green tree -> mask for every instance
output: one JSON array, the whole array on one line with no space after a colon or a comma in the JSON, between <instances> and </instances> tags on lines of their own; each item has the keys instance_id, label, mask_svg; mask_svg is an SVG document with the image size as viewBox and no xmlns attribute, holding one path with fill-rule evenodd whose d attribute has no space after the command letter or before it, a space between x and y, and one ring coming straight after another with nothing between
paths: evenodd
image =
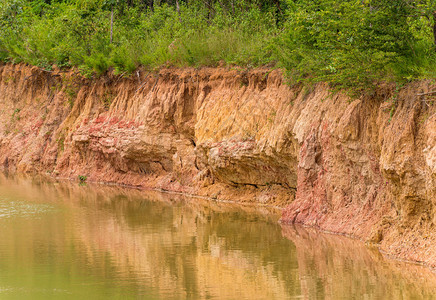
<instances>
[{"instance_id":1,"label":"green tree","mask_svg":"<svg viewBox=\"0 0 436 300\"><path fill-rule=\"evenodd\" d=\"M369 1L353 0L340 1L328 0L296 0L288 12L289 21L286 25L286 29L281 41L278 42L278 51L283 51L284 54L279 53L279 60L283 61L284 65L296 80L328 81L339 87L354 87L359 90L366 89L379 79L399 76L406 77L413 75L414 70L406 66L411 57L427 55L423 49L419 49L417 45L424 42L427 37L422 26L415 26L415 30L420 32L413 32L411 24L413 12L413 6L407 1L373 0ZM414 20L421 25L425 23L422 19Z\"/></svg>"}]
</instances>

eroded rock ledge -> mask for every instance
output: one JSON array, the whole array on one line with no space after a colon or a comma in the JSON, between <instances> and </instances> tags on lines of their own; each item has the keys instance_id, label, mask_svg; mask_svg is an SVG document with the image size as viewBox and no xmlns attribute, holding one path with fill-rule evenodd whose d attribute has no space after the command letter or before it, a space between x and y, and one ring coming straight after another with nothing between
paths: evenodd
<instances>
[{"instance_id":1,"label":"eroded rock ledge","mask_svg":"<svg viewBox=\"0 0 436 300\"><path fill-rule=\"evenodd\" d=\"M54 176L73 178L83 174L90 180L118 183L147 188L157 188L224 199L273 205L284 207L282 223L300 223L337 233L351 235L380 245L381 249L392 255L436 266L436 104L432 95L417 96L436 89L431 81L411 84L397 95L388 87L380 87L374 95L352 101L345 95L332 93L325 85L318 85L311 89L287 86L280 72L266 69L244 70L218 68L190 69L165 69L156 74L140 70L128 78L110 74L96 79L86 79L71 71L44 71L35 67L8 64L0 66L0 166L5 170L23 172L48 172Z\"/></svg>"}]
</instances>

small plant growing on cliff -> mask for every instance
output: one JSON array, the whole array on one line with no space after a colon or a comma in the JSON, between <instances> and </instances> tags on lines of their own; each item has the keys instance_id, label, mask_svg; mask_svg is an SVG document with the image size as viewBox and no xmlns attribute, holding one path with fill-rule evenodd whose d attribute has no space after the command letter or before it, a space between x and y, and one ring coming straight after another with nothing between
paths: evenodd
<instances>
[{"instance_id":1,"label":"small plant growing on cliff","mask_svg":"<svg viewBox=\"0 0 436 300\"><path fill-rule=\"evenodd\" d=\"M72 87L68 86L65 88L65 92L68 98L68 100L67 100L70 107L73 107L75 97L77 96L77 93Z\"/></svg>"},{"instance_id":2,"label":"small plant growing on cliff","mask_svg":"<svg viewBox=\"0 0 436 300\"><path fill-rule=\"evenodd\" d=\"M77 97L78 91L79 89L77 85L74 81L74 79L69 77L64 76L62 77L62 81L64 84L64 93L67 97L67 100L70 107L73 107L75 98Z\"/></svg>"},{"instance_id":3,"label":"small plant growing on cliff","mask_svg":"<svg viewBox=\"0 0 436 300\"><path fill-rule=\"evenodd\" d=\"M87 180L87 176L81 175L78 176L79 182L81 184L87 183L86 182Z\"/></svg>"},{"instance_id":4,"label":"small plant growing on cliff","mask_svg":"<svg viewBox=\"0 0 436 300\"><path fill-rule=\"evenodd\" d=\"M402 86L397 84L394 91L392 96L390 99L391 101L390 114L388 122L389 123L391 122L394 114L398 106L398 98L401 87Z\"/></svg>"},{"instance_id":5,"label":"small plant growing on cliff","mask_svg":"<svg viewBox=\"0 0 436 300\"><path fill-rule=\"evenodd\" d=\"M5 83L7 86L9 82L15 83L16 80L14 76L8 76L5 81Z\"/></svg>"},{"instance_id":6,"label":"small plant growing on cliff","mask_svg":"<svg viewBox=\"0 0 436 300\"><path fill-rule=\"evenodd\" d=\"M271 111L269 115L268 120L270 123L273 123L276 116L276 111L274 110L272 111Z\"/></svg>"},{"instance_id":7,"label":"small plant growing on cliff","mask_svg":"<svg viewBox=\"0 0 436 300\"><path fill-rule=\"evenodd\" d=\"M105 109L108 110L111 104L114 97L114 96L111 91L106 91L104 94L102 99L103 103Z\"/></svg>"},{"instance_id":8,"label":"small plant growing on cliff","mask_svg":"<svg viewBox=\"0 0 436 300\"><path fill-rule=\"evenodd\" d=\"M15 109L13 113L11 118L13 119L15 118L16 120L20 120L20 118L19 114L21 110L22 109L19 108Z\"/></svg>"},{"instance_id":9,"label":"small plant growing on cliff","mask_svg":"<svg viewBox=\"0 0 436 300\"><path fill-rule=\"evenodd\" d=\"M64 148L65 136L62 132L61 134L57 140L58 146L58 150L62 151L60 152L64 151ZM79 179L80 181L80 178Z\"/></svg>"}]
</instances>

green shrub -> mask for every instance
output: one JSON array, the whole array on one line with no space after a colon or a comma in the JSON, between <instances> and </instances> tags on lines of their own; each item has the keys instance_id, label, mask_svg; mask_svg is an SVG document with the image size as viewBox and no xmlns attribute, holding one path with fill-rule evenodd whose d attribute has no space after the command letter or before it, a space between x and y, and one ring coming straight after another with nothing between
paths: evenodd
<instances>
[{"instance_id":1,"label":"green shrub","mask_svg":"<svg viewBox=\"0 0 436 300\"><path fill-rule=\"evenodd\" d=\"M82 175L78 175L78 179L80 183L85 183L87 180L87 176Z\"/></svg>"},{"instance_id":2,"label":"green shrub","mask_svg":"<svg viewBox=\"0 0 436 300\"><path fill-rule=\"evenodd\" d=\"M3 0L0 4L0 61L24 62L48 69L54 64L60 67L78 66L86 76L102 74L109 69L114 69L116 73L132 72L141 65L151 69L165 65L184 66L214 66L220 63L250 67L274 65L285 69L292 82L314 82L325 81L337 88L348 88L358 93L372 88L374 83L382 80L401 82L435 76L436 64L435 48L432 28L434 23L433 13L436 9L434 1L345 0L296 0L292 1L278 0L211 0L206 2L201 0L179 1L179 11L173 0L153 1L154 7L147 1L87 0ZM110 40L111 10L114 14L113 41Z\"/></svg>"}]
</instances>

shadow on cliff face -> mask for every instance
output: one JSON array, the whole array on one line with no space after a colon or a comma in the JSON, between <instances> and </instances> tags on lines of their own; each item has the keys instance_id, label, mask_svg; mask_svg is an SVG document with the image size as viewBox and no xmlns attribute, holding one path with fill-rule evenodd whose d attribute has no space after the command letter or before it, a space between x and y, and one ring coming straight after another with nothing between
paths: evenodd
<instances>
[{"instance_id":1,"label":"shadow on cliff face","mask_svg":"<svg viewBox=\"0 0 436 300\"><path fill-rule=\"evenodd\" d=\"M365 246L363 242L350 239L346 237L322 233L314 229L298 226L282 225L283 236L289 239L295 244L302 292L308 299L350 299L350 293L359 296L355 299L432 299L436 293L436 275L427 268L422 266L385 258L376 248Z\"/></svg>"}]
</instances>

